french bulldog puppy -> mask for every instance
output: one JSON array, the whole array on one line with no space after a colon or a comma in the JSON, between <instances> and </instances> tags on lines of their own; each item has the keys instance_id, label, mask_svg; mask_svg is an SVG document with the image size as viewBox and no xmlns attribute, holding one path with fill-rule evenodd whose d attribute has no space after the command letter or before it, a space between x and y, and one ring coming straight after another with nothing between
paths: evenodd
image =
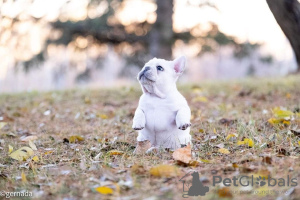
<instances>
[{"instance_id":1,"label":"french bulldog puppy","mask_svg":"<svg viewBox=\"0 0 300 200\"><path fill-rule=\"evenodd\" d=\"M176 82L178 78L183 72L185 68L186 58L183 56L172 61L168 61L161 59L154 58L145 64L143 68L139 73L137 78L143 90L143 95L140 97L139 104L135 112L132 128L139 131L137 139L138 142L147 140L151 142L152 147L146 151L148 153L153 151L153 149L162 148L168 148L172 150L176 149L191 142L190 128L191 124L190 122L191 112L186 100L179 92L176 86Z\"/></svg>"}]
</instances>

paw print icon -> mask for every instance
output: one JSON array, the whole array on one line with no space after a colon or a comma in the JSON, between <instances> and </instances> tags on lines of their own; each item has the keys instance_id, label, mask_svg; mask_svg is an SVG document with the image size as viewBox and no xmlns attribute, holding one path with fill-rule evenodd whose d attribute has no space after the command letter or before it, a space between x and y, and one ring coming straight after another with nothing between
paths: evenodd
<instances>
[{"instance_id":1,"label":"paw print icon","mask_svg":"<svg viewBox=\"0 0 300 200\"><path fill-rule=\"evenodd\" d=\"M260 186L264 186L266 184L266 180L265 177L262 177L260 176L256 178L257 180L256 184Z\"/></svg>"}]
</instances>

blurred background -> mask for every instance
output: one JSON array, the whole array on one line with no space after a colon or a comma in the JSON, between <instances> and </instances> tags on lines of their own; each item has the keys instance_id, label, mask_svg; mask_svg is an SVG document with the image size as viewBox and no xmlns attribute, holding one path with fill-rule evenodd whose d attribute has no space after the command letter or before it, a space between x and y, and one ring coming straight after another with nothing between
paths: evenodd
<instances>
[{"instance_id":1,"label":"blurred background","mask_svg":"<svg viewBox=\"0 0 300 200\"><path fill-rule=\"evenodd\" d=\"M180 82L197 82L207 79L237 79L251 76L260 77L276 77L299 72L300 50L300 8L298 0L190 0L59 0L0 0L0 92L15 92L37 90L57 90L78 87L111 87L136 83L136 75L146 62L153 57L172 59L184 54L188 59L186 71Z\"/></svg>"}]
</instances>

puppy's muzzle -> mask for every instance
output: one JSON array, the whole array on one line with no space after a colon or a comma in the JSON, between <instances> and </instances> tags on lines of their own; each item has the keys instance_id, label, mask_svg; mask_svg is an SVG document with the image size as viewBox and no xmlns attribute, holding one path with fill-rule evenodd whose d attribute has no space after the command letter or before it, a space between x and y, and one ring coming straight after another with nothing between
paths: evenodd
<instances>
[{"instance_id":1,"label":"puppy's muzzle","mask_svg":"<svg viewBox=\"0 0 300 200\"><path fill-rule=\"evenodd\" d=\"M145 67L145 68L141 73L140 71L139 77L139 81L142 77L143 76L144 76L147 71L150 70L150 67Z\"/></svg>"}]
</instances>

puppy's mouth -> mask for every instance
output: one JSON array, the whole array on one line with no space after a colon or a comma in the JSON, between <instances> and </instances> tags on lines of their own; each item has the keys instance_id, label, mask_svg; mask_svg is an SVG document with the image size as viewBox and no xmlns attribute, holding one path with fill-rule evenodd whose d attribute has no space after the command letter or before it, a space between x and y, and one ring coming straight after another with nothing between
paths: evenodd
<instances>
[{"instance_id":1,"label":"puppy's mouth","mask_svg":"<svg viewBox=\"0 0 300 200\"><path fill-rule=\"evenodd\" d=\"M142 83L150 84L149 83L151 84L156 81L152 79L154 78L150 78L149 76L145 75L145 73L141 73L139 76L139 81Z\"/></svg>"}]
</instances>

